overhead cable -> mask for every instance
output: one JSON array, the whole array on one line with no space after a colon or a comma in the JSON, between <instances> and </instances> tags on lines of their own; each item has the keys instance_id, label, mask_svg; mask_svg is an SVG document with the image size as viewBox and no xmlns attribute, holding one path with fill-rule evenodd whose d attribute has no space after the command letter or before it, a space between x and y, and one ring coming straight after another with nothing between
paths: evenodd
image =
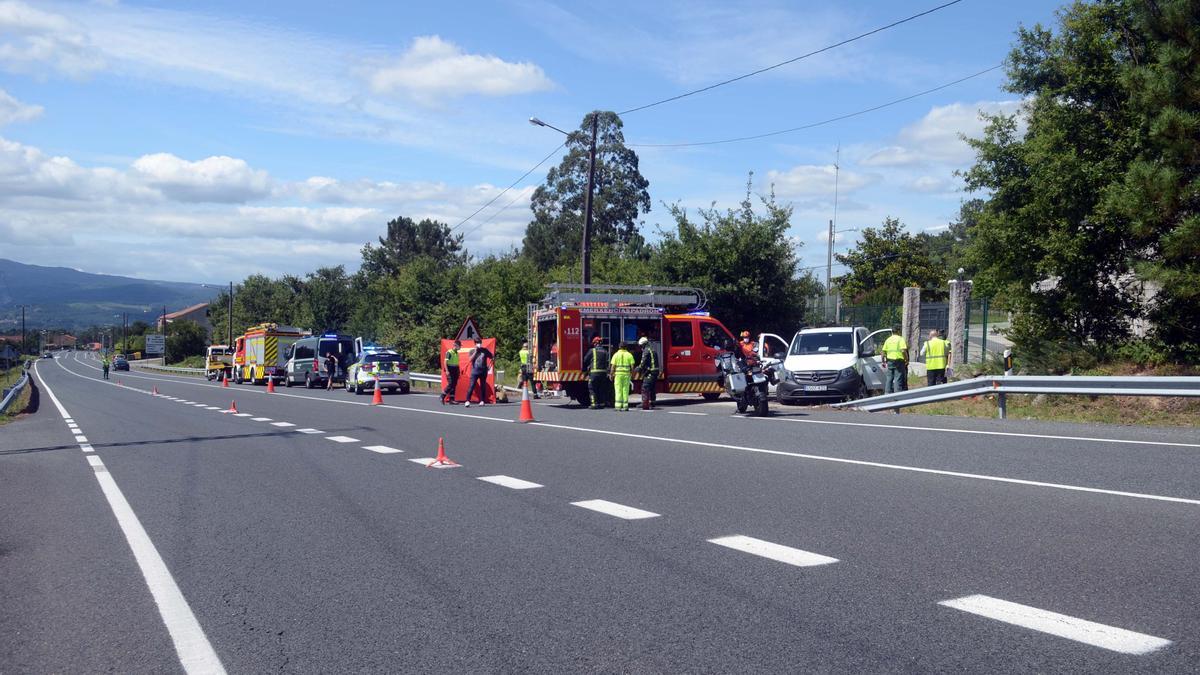
<instances>
[{"instance_id":1,"label":"overhead cable","mask_svg":"<svg viewBox=\"0 0 1200 675\"><path fill-rule=\"evenodd\" d=\"M953 0L919 13L832 44L793 58L738 76L697 89L622 111L618 115L624 115L643 110L685 98L761 74L822 53L917 19L958 3L963 0Z\"/></svg>"},{"instance_id":2,"label":"overhead cable","mask_svg":"<svg viewBox=\"0 0 1200 675\"><path fill-rule=\"evenodd\" d=\"M473 218L530 175L558 152L562 148L567 144L566 140L548 154L540 161L503 190L453 227L450 230L454 231Z\"/></svg>"}]
</instances>

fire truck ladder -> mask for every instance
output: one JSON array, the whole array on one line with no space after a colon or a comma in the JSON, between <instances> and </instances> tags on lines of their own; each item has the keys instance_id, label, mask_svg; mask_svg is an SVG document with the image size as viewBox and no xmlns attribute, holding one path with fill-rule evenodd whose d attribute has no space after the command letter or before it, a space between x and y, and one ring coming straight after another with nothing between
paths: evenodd
<instances>
[{"instance_id":1,"label":"fire truck ladder","mask_svg":"<svg viewBox=\"0 0 1200 675\"><path fill-rule=\"evenodd\" d=\"M647 305L665 307L686 307L693 310L704 309L708 300L700 289L689 287L594 284L589 285L553 283L546 285L550 290L542 300L544 305L557 305L565 303L606 303L613 307L622 304Z\"/></svg>"}]
</instances>

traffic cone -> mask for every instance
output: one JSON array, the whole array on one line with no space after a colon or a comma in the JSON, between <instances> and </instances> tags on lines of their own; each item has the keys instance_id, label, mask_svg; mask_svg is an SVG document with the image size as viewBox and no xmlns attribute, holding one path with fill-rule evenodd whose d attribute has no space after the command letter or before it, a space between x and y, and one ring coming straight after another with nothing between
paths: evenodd
<instances>
[{"instance_id":1,"label":"traffic cone","mask_svg":"<svg viewBox=\"0 0 1200 675\"><path fill-rule=\"evenodd\" d=\"M383 402L382 395L382 391L380 386L378 380L376 380L371 405L381 405Z\"/></svg>"},{"instance_id":2,"label":"traffic cone","mask_svg":"<svg viewBox=\"0 0 1200 675\"><path fill-rule=\"evenodd\" d=\"M154 388L153 389L152 393L154 396L158 396L159 394L156 385L152 387Z\"/></svg>"},{"instance_id":3,"label":"traffic cone","mask_svg":"<svg viewBox=\"0 0 1200 675\"><path fill-rule=\"evenodd\" d=\"M520 423L527 423L535 421L532 410L528 387L523 387L520 413L518 421Z\"/></svg>"},{"instance_id":4,"label":"traffic cone","mask_svg":"<svg viewBox=\"0 0 1200 675\"><path fill-rule=\"evenodd\" d=\"M435 460L427 464L427 468L440 464L441 465L457 465L457 463L447 457L444 444L444 438L439 437L438 450Z\"/></svg>"},{"instance_id":5,"label":"traffic cone","mask_svg":"<svg viewBox=\"0 0 1200 675\"><path fill-rule=\"evenodd\" d=\"M222 382L223 382L222 386L223 388L227 388L229 387L229 383L228 374L226 373L224 374L223 375Z\"/></svg>"},{"instance_id":6,"label":"traffic cone","mask_svg":"<svg viewBox=\"0 0 1200 675\"><path fill-rule=\"evenodd\" d=\"M236 405L236 401L232 399L230 408L226 411L227 413L236 414L239 412Z\"/></svg>"},{"instance_id":7,"label":"traffic cone","mask_svg":"<svg viewBox=\"0 0 1200 675\"><path fill-rule=\"evenodd\" d=\"M267 393L275 393L274 377L268 378Z\"/></svg>"}]
</instances>

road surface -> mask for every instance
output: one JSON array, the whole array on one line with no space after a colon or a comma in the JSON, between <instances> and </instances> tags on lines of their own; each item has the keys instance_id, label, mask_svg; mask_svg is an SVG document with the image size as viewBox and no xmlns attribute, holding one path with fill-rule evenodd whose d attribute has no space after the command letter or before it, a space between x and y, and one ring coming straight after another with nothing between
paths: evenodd
<instances>
[{"instance_id":1,"label":"road surface","mask_svg":"<svg viewBox=\"0 0 1200 675\"><path fill-rule=\"evenodd\" d=\"M785 407L766 420L731 416L732 404L673 400L657 413L593 411L538 401L535 424L517 424L517 405L450 407L427 395L388 395L384 407L342 392L213 384L194 378L140 372L116 373L104 383L90 354L76 353L36 363L40 411L0 429L0 666L3 672L884 672L1194 672L1199 664L1200 439L1189 431L847 413ZM429 468L440 438L456 467Z\"/></svg>"}]
</instances>

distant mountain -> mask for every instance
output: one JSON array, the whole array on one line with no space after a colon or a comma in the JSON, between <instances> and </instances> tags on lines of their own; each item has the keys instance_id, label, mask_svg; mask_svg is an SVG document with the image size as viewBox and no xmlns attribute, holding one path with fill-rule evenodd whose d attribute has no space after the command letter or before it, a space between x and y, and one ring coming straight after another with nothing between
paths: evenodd
<instances>
[{"instance_id":1,"label":"distant mountain","mask_svg":"<svg viewBox=\"0 0 1200 675\"><path fill-rule=\"evenodd\" d=\"M190 283L157 281L82 272L70 268L30 265L0 258L0 331L20 326L21 305L26 305L26 324L29 329L45 327L75 329L120 322L112 315L127 312L131 322L141 320L152 324L165 305L168 312L211 300L221 289Z\"/></svg>"}]
</instances>

